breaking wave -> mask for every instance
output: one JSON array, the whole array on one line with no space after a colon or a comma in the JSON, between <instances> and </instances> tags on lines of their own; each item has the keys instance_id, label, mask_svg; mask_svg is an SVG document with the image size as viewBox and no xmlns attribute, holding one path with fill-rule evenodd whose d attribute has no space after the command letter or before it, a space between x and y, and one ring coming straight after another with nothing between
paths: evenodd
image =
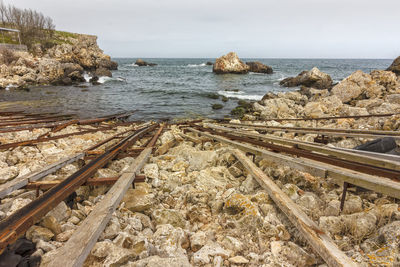
<instances>
[{"instance_id":1,"label":"breaking wave","mask_svg":"<svg viewBox=\"0 0 400 267\"><path fill-rule=\"evenodd\" d=\"M203 63L199 64L188 64L187 67L201 67L206 66L206 63Z\"/></svg>"},{"instance_id":2,"label":"breaking wave","mask_svg":"<svg viewBox=\"0 0 400 267\"><path fill-rule=\"evenodd\" d=\"M245 92L240 91L236 92L232 91L218 91L218 94L224 96L228 98L233 98L237 99L250 100L258 101L262 99L263 95L250 95L243 93Z\"/></svg>"}]
</instances>

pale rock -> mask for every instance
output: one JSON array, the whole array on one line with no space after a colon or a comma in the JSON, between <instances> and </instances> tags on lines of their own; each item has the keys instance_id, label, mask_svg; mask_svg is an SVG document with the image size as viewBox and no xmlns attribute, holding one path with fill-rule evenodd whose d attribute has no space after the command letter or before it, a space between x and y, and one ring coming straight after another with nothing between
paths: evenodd
<instances>
[{"instance_id":1,"label":"pale rock","mask_svg":"<svg viewBox=\"0 0 400 267\"><path fill-rule=\"evenodd\" d=\"M69 222L62 224L61 227L62 232L64 232L70 230L74 230L78 227L76 225Z\"/></svg>"},{"instance_id":2,"label":"pale rock","mask_svg":"<svg viewBox=\"0 0 400 267\"><path fill-rule=\"evenodd\" d=\"M167 131L165 132L161 135L159 139L160 139L162 145L163 145L174 140L175 140L175 138L172 132L171 131Z\"/></svg>"},{"instance_id":3,"label":"pale rock","mask_svg":"<svg viewBox=\"0 0 400 267\"><path fill-rule=\"evenodd\" d=\"M287 195L294 201L295 201L299 198L298 191L300 190L296 185L292 184L286 184L282 187L282 191Z\"/></svg>"},{"instance_id":4,"label":"pale rock","mask_svg":"<svg viewBox=\"0 0 400 267\"><path fill-rule=\"evenodd\" d=\"M332 235L337 235L341 233L344 229L344 225L342 220L340 217L332 216L321 216L319 219L319 225L321 228L323 230L331 234Z\"/></svg>"},{"instance_id":5,"label":"pale rock","mask_svg":"<svg viewBox=\"0 0 400 267\"><path fill-rule=\"evenodd\" d=\"M8 181L13 179L19 175L19 171L18 167L14 166L9 167L1 168L0 169L0 184L2 184Z\"/></svg>"},{"instance_id":6,"label":"pale rock","mask_svg":"<svg viewBox=\"0 0 400 267\"><path fill-rule=\"evenodd\" d=\"M154 220L157 226L167 224L169 224L175 227L185 228L186 224L186 222L182 214L179 212L175 210L171 209L157 209L153 211L151 216L153 220Z\"/></svg>"},{"instance_id":7,"label":"pale rock","mask_svg":"<svg viewBox=\"0 0 400 267\"><path fill-rule=\"evenodd\" d=\"M340 212L340 201L336 200L331 200L327 205L327 206L324 212L325 216L338 216Z\"/></svg>"},{"instance_id":8,"label":"pale rock","mask_svg":"<svg viewBox=\"0 0 400 267\"><path fill-rule=\"evenodd\" d=\"M360 212L363 210L362 207L362 201L360 197L359 196L351 195L346 198L343 209L343 214L351 214L355 213Z\"/></svg>"},{"instance_id":9,"label":"pale rock","mask_svg":"<svg viewBox=\"0 0 400 267\"><path fill-rule=\"evenodd\" d=\"M235 253L241 252L242 251L244 247L242 242L236 238L235 238L231 236L225 236L223 240L222 241L222 245L226 248L234 252Z\"/></svg>"},{"instance_id":10,"label":"pale rock","mask_svg":"<svg viewBox=\"0 0 400 267\"><path fill-rule=\"evenodd\" d=\"M225 166L218 166L204 169L199 172L195 178L194 185L199 189L207 191L207 190L216 189L221 190L225 189L226 185L230 184L234 187L239 186L240 180L233 177L229 172Z\"/></svg>"},{"instance_id":11,"label":"pale rock","mask_svg":"<svg viewBox=\"0 0 400 267\"><path fill-rule=\"evenodd\" d=\"M224 260L223 259L221 256L215 256L213 260L213 267L223 267Z\"/></svg>"},{"instance_id":12,"label":"pale rock","mask_svg":"<svg viewBox=\"0 0 400 267\"><path fill-rule=\"evenodd\" d=\"M143 226L140 218L139 217L134 215L136 217L132 217L128 218L127 222L133 229L137 231L141 231L143 228Z\"/></svg>"},{"instance_id":13,"label":"pale rock","mask_svg":"<svg viewBox=\"0 0 400 267\"><path fill-rule=\"evenodd\" d=\"M228 53L228 54L216 59L215 63L213 66L213 72L217 74L224 74L228 73L241 74L249 73L250 67L240 60L237 54L233 52Z\"/></svg>"},{"instance_id":14,"label":"pale rock","mask_svg":"<svg viewBox=\"0 0 400 267\"><path fill-rule=\"evenodd\" d=\"M163 258L157 255L153 256L151 256L134 262L130 262L124 266L129 267L192 267L192 266L189 262L186 256L184 257L173 257Z\"/></svg>"},{"instance_id":15,"label":"pale rock","mask_svg":"<svg viewBox=\"0 0 400 267\"><path fill-rule=\"evenodd\" d=\"M232 176L236 177L240 177L243 173L241 169L240 169L234 165L233 165L229 167L228 170L232 175Z\"/></svg>"},{"instance_id":16,"label":"pale rock","mask_svg":"<svg viewBox=\"0 0 400 267\"><path fill-rule=\"evenodd\" d=\"M138 188L140 187L133 189L128 189L122 201L123 202L125 202L125 208L126 208L133 212L140 212L145 211L152 207L154 203L154 194L149 194L147 190L144 188Z\"/></svg>"},{"instance_id":17,"label":"pale rock","mask_svg":"<svg viewBox=\"0 0 400 267\"><path fill-rule=\"evenodd\" d=\"M158 165L154 163L149 163L151 164L146 164L143 168L143 172L147 178L156 179L160 178L159 177L159 170Z\"/></svg>"},{"instance_id":18,"label":"pale rock","mask_svg":"<svg viewBox=\"0 0 400 267\"><path fill-rule=\"evenodd\" d=\"M250 261L245 258L241 256L236 256L231 258L230 258L227 260L231 263L236 264L245 264L250 263L248 262Z\"/></svg>"},{"instance_id":19,"label":"pale rock","mask_svg":"<svg viewBox=\"0 0 400 267\"><path fill-rule=\"evenodd\" d=\"M258 184L257 179L256 181L250 173L247 177L242 183L240 187L240 190L245 193L250 193L254 191L255 190L260 187L259 182Z\"/></svg>"},{"instance_id":20,"label":"pale rock","mask_svg":"<svg viewBox=\"0 0 400 267\"><path fill-rule=\"evenodd\" d=\"M12 204L10 208L7 212L6 215L9 216L16 212L18 210L22 208L31 202L33 200L26 198L17 198L12 201Z\"/></svg>"},{"instance_id":21,"label":"pale rock","mask_svg":"<svg viewBox=\"0 0 400 267\"><path fill-rule=\"evenodd\" d=\"M79 224L80 220L78 217L74 216L73 216L69 218L68 221L68 222L76 225Z\"/></svg>"},{"instance_id":22,"label":"pale rock","mask_svg":"<svg viewBox=\"0 0 400 267\"><path fill-rule=\"evenodd\" d=\"M40 224L42 226L51 230L55 235L60 234L62 230L61 229L61 225L60 225L55 217L50 215L51 216L45 216L42 220Z\"/></svg>"},{"instance_id":23,"label":"pale rock","mask_svg":"<svg viewBox=\"0 0 400 267\"><path fill-rule=\"evenodd\" d=\"M46 241L50 241L54 236L53 232L46 228L34 225L31 227L30 227L26 233L26 238L30 240L35 243L39 241L40 240Z\"/></svg>"},{"instance_id":24,"label":"pale rock","mask_svg":"<svg viewBox=\"0 0 400 267\"><path fill-rule=\"evenodd\" d=\"M361 238L368 235L373 232L376 228L377 217L372 213L370 212L359 212L361 213L357 213L349 215L345 215L341 216L345 224L351 235L352 235L356 238Z\"/></svg>"},{"instance_id":25,"label":"pale rock","mask_svg":"<svg viewBox=\"0 0 400 267\"><path fill-rule=\"evenodd\" d=\"M205 232L201 231L198 231L190 237L190 245L193 252L195 252L197 251L206 244L207 240L207 236Z\"/></svg>"},{"instance_id":26,"label":"pale rock","mask_svg":"<svg viewBox=\"0 0 400 267\"><path fill-rule=\"evenodd\" d=\"M220 256L225 259L229 258L231 252L222 248L220 245L214 242L209 242L209 243L202 247L200 250L193 254L193 261L195 265L205 264L210 263L210 257L215 256Z\"/></svg>"},{"instance_id":27,"label":"pale rock","mask_svg":"<svg viewBox=\"0 0 400 267\"><path fill-rule=\"evenodd\" d=\"M121 226L117 218L116 217L112 217L106 227L103 233L101 234L100 238L101 240L108 239L112 240L113 239L118 235L121 229Z\"/></svg>"},{"instance_id":28,"label":"pale rock","mask_svg":"<svg viewBox=\"0 0 400 267\"><path fill-rule=\"evenodd\" d=\"M61 201L54 209L47 213L48 216L53 216L58 222L62 222L66 220L70 215L70 212L68 207L65 203L64 201Z\"/></svg>"},{"instance_id":29,"label":"pale rock","mask_svg":"<svg viewBox=\"0 0 400 267\"><path fill-rule=\"evenodd\" d=\"M158 255L164 257L181 257L186 256L186 251L182 247L182 243L186 240L185 234L181 228L175 228L169 224L164 224L162 225L157 225L156 230L153 236L154 245Z\"/></svg>"},{"instance_id":30,"label":"pale rock","mask_svg":"<svg viewBox=\"0 0 400 267\"><path fill-rule=\"evenodd\" d=\"M304 108L304 115L305 113L306 117L315 118L324 117L325 114L328 113L328 108L327 110L326 106L319 102L308 102Z\"/></svg>"},{"instance_id":31,"label":"pale rock","mask_svg":"<svg viewBox=\"0 0 400 267\"><path fill-rule=\"evenodd\" d=\"M309 216L318 216L322 210L322 202L315 194L307 192L299 198L296 202Z\"/></svg>"},{"instance_id":32,"label":"pale rock","mask_svg":"<svg viewBox=\"0 0 400 267\"><path fill-rule=\"evenodd\" d=\"M260 113L261 118L283 118L296 117L296 111L294 110L299 110L300 106L296 105L294 101L289 99L281 98L275 98L273 99L268 99L263 101L263 103L262 110L260 110L261 114ZM258 105L254 105L254 107L256 106Z\"/></svg>"},{"instance_id":33,"label":"pale rock","mask_svg":"<svg viewBox=\"0 0 400 267\"><path fill-rule=\"evenodd\" d=\"M154 228L153 224L151 220L147 215L140 213L135 213L131 218L135 219L139 219L141 223L143 228L150 228L152 231ZM129 222L129 219L128 220Z\"/></svg>"},{"instance_id":34,"label":"pale rock","mask_svg":"<svg viewBox=\"0 0 400 267\"><path fill-rule=\"evenodd\" d=\"M385 88L372 79L371 75L363 73L362 71L358 70L343 80L337 85L332 88L331 93L336 96L344 103L348 102L359 97L360 95L364 94L368 98L375 98L380 96Z\"/></svg>"},{"instance_id":35,"label":"pale rock","mask_svg":"<svg viewBox=\"0 0 400 267\"><path fill-rule=\"evenodd\" d=\"M285 259L289 263L294 266L310 266L315 265L316 261L314 257L308 253L296 244L292 242L272 241L271 244L271 251L274 257L280 259Z\"/></svg>"},{"instance_id":36,"label":"pale rock","mask_svg":"<svg viewBox=\"0 0 400 267\"><path fill-rule=\"evenodd\" d=\"M70 229L72 230L67 230L61 233L57 234L55 240L59 242L64 242L68 241L71 236L72 236L75 231L76 230Z\"/></svg>"},{"instance_id":37,"label":"pale rock","mask_svg":"<svg viewBox=\"0 0 400 267\"><path fill-rule=\"evenodd\" d=\"M225 202L224 208L228 214L234 215L239 214L239 215L244 217L248 215L257 217L260 216L257 205L250 201L250 199L244 195L235 193L230 196Z\"/></svg>"},{"instance_id":38,"label":"pale rock","mask_svg":"<svg viewBox=\"0 0 400 267\"><path fill-rule=\"evenodd\" d=\"M96 243L91 252L91 255L98 259L102 261L101 266L108 267L117 266L121 266L131 260L136 260L137 256L133 250L122 248L114 244L110 241L102 241Z\"/></svg>"},{"instance_id":39,"label":"pale rock","mask_svg":"<svg viewBox=\"0 0 400 267\"><path fill-rule=\"evenodd\" d=\"M36 249L40 249L44 251L44 252L48 252L56 249L57 248L53 245L49 243L42 240L39 240L36 244Z\"/></svg>"},{"instance_id":40,"label":"pale rock","mask_svg":"<svg viewBox=\"0 0 400 267\"><path fill-rule=\"evenodd\" d=\"M217 153L214 151L199 151L193 147L187 145L184 143L180 145L169 150L169 154L178 156L182 158L189 163L189 167L188 167L187 171L203 170L209 167L214 166L216 161L218 157Z\"/></svg>"},{"instance_id":41,"label":"pale rock","mask_svg":"<svg viewBox=\"0 0 400 267\"><path fill-rule=\"evenodd\" d=\"M400 94L391 94L386 96L386 100L391 104L396 104L400 105Z\"/></svg>"},{"instance_id":42,"label":"pale rock","mask_svg":"<svg viewBox=\"0 0 400 267\"><path fill-rule=\"evenodd\" d=\"M120 232L117 237L113 240L113 243L119 247L120 247L131 250L137 255L140 255L147 254L148 257L149 248L150 250L148 240L144 237L131 235L125 232Z\"/></svg>"},{"instance_id":43,"label":"pale rock","mask_svg":"<svg viewBox=\"0 0 400 267\"><path fill-rule=\"evenodd\" d=\"M370 74L373 80L377 82L380 85L384 86L389 93L395 92L400 89L400 85L397 80L396 74L390 71L377 70L373 70Z\"/></svg>"}]
</instances>

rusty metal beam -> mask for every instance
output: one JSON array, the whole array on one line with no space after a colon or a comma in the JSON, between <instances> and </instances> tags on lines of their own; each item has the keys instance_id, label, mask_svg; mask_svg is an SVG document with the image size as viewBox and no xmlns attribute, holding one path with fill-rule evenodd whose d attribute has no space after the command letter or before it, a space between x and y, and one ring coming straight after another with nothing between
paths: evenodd
<instances>
[{"instance_id":1,"label":"rusty metal beam","mask_svg":"<svg viewBox=\"0 0 400 267\"><path fill-rule=\"evenodd\" d=\"M315 153L305 150L294 147L290 147L278 145L267 142L260 141L256 139L248 137L238 136L230 134L223 132L216 131L208 128L204 128L200 126L197 126L198 129L202 131L207 131L213 134L219 135L230 139L244 142L252 144L266 148L273 151L286 153L292 155L310 159L321 162L349 169L367 174L380 176L388 178L395 180L400 181L400 171L378 167L353 161L338 158Z\"/></svg>"},{"instance_id":2,"label":"rusty metal beam","mask_svg":"<svg viewBox=\"0 0 400 267\"><path fill-rule=\"evenodd\" d=\"M350 118L357 119L363 118L380 117L387 117L395 115L399 115L400 113L388 113L384 114L375 114L363 115L343 116L336 116L320 117L314 118L310 117L300 118L268 118L261 120L251 120L251 122L256 122L275 121L279 122L282 121L297 121L318 120L326 120L347 119L352 119ZM232 119L223 119L224 121L228 121Z\"/></svg>"},{"instance_id":3,"label":"rusty metal beam","mask_svg":"<svg viewBox=\"0 0 400 267\"><path fill-rule=\"evenodd\" d=\"M63 180L55 180L53 181L52 181L29 182L25 187L22 188L26 189L43 190L47 190L59 184ZM90 178L81 186L94 186L111 185L115 183L119 178L119 176L115 176L117 177L110 177L94 178ZM140 183L145 182L146 177L143 175L136 175L136 177L134 181L136 183Z\"/></svg>"}]
</instances>

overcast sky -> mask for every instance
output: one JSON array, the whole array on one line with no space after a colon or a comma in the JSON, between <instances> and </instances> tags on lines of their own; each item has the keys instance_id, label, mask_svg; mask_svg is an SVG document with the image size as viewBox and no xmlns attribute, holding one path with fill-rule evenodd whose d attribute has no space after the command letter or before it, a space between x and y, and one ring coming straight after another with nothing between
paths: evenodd
<instances>
[{"instance_id":1,"label":"overcast sky","mask_svg":"<svg viewBox=\"0 0 400 267\"><path fill-rule=\"evenodd\" d=\"M76 0L3 0L7 4L12 4L18 7L35 9L53 18L57 29L80 33L97 34L100 47L113 57L217 57L230 51L236 51L240 57L285 58L394 58L400 55L400 0L244 0L238 1L228 0Z\"/></svg>"}]
</instances>

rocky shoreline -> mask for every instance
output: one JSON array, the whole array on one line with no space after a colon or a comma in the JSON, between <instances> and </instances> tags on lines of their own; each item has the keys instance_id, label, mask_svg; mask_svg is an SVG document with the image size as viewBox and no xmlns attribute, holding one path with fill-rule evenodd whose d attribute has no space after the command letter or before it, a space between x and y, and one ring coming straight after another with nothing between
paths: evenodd
<instances>
[{"instance_id":1,"label":"rocky shoreline","mask_svg":"<svg viewBox=\"0 0 400 267\"><path fill-rule=\"evenodd\" d=\"M84 266L293 266L328 266L311 248L288 219L254 178L234 156L229 146L189 132L185 133L178 125L172 125L161 136L156 144L158 150L143 168L146 180L129 189L86 260ZM400 78L392 71L373 71L369 75L358 70L335 86L327 75L314 68L286 81L302 86L299 91L265 95L263 100L247 106L242 118L256 125L295 127L386 130L400 131ZM400 261L400 212L398 200L372 191L348 191L342 214L339 208L343 189L330 178L322 178L281 165L273 165L257 155L253 161L266 174L314 221L328 234L345 254L361 266L397 265ZM45 266L57 251L69 238L104 196L110 186L81 186L77 192L79 198L69 206L64 201L45 216L42 221L28 230L24 238L35 244L33 252L29 257L32 262L41 262L41 266ZM51 141L33 146L20 147L0 152L0 162L2 169L0 184L39 169L62 158L83 150L101 140L126 130L130 127L118 127L114 132L98 132ZM35 192L21 188L2 200L0 206L0 218L5 218L35 198ZM97 178L119 176L135 159L128 156L111 163L95 173ZM0 134L0 143L8 143L35 138L45 133L45 129ZM367 142L365 138L341 137L329 139L328 147L353 148ZM277 119L383 114L396 113L387 117L347 118L342 119L283 121ZM62 180L80 168L82 161L67 165L55 173L46 177L45 181ZM298 134L276 130L273 135L295 140L313 142L319 135L310 133ZM77 125L70 125L56 134L64 134L78 131ZM144 138L136 142L136 146L145 145L148 139ZM232 123L242 123L238 119ZM249 129L249 133L259 133Z\"/></svg>"},{"instance_id":2,"label":"rocky shoreline","mask_svg":"<svg viewBox=\"0 0 400 267\"><path fill-rule=\"evenodd\" d=\"M70 85L86 81L83 74L87 73L94 78L93 82L97 81L95 77L104 76L112 77L111 70L117 70L118 64L110 59L97 45L97 36L78 34L70 34L59 39L61 43L47 49L43 48L40 44L36 45L30 52L18 51L9 51L1 53L0 62L2 62L0 69L0 88L20 88L32 85Z\"/></svg>"}]
</instances>

